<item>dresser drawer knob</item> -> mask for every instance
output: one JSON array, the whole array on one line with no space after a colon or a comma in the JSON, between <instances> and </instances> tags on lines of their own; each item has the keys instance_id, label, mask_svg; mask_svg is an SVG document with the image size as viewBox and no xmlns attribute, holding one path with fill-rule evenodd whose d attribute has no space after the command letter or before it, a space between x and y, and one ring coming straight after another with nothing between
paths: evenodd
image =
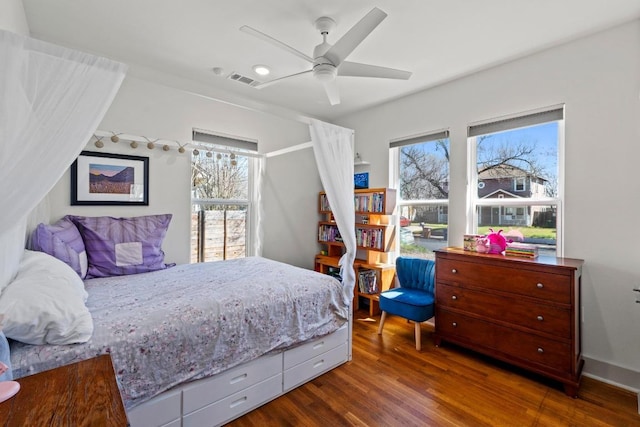
<instances>
[{"instance_id":1,"label":"dresser drawer knob","mask_svg":"<svg viewBox=\"0 0 640 427\"><path fill-rule=\"evenodd\" d=\"M542 321L544 320L543 316L539 315L538 314L537 319L538 321Z\"/></svg>"},{"instance_id":2,"label":"dresser drawer knob","mask_svg":"<svg viewBox=\"0 0 640 427\"><path fill-rule=\"evenodd\" d=\"M537 349L538 354L539 353L544 353L544 349L540 347Z\"/></svg>"},{"instance_id":3,"label":"dresser drawer knob","mask_svg":"<svg viewBox=\"0 0 640 427\"><path fill-rule=\"evenodd\" d=\"M452 298L452 300L457 300L458 299L456 295L454 295L450 298Z\"/></svg>"},{"instance_id":4,"label":"dresser drawer knob","mask_svg":"<svg viewBox=\"0 0 640 427\"><path fill-rule=\"evenodd\" d=\"M456 275L457 271L456 269L452 269L451 271L454 275L455 273Z\"/></svg>"},{"instance_id":5,"label":"dresser drawer knob","mask_svg":"<svg viewBox=\"0 0 640 427\"><path fill-rule=\"evenodd\" d=\"M542 289L544 286L542 283L537 283L537 288Z\"/></svg>"},{"instance_id":6,"label":"dresser drawer knob","mask_svg":"<svg viewBox=\"0 0 640 427\"><path fill-rule=\"evenodd\" d=\"M457 322L453 322L452 325L453 327L457 327Z\"/></svg>"}]
</instances>

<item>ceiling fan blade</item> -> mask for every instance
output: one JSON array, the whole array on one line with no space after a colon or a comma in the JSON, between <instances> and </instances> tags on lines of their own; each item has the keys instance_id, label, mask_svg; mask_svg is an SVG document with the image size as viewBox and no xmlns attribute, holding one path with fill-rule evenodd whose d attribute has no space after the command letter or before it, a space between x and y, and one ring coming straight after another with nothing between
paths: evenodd
<instances>
[{"instance_id":1,"label":"ceiling fan blade","mask_svg":"<svg viewBox=\"0 0 640 427\"><path fill-rule=\"evenodd\" d=\"M289 75L275 79L260 83L254 86L255 88L260 89L282 81L288 79L306 74L312 73L312 69Z\"/></svg>"},{"instance_id":2,"label":"ceiling fan blade","mask_svg":"<svg viewBox=\"0 0 640 427\"><path fill-rule=\"evenodd\" d=\"M338 88L337 83L335 79L323 83L325 90L331 105L335 105L340 104L340 97Z\"/></svg>"},{"instance_id":3,"label":"ceiling fan blade","mask_svg":"<svg viewBox=\"0 0 640 427\"><path fill-rule=\"evenodd\" d=\"M240 31L247 33L274 45L291 53L313 64L313 59L307 55L284 43L274 38L251 27L245 25L245 26L240 27Z\"/></svg>"},{"instance_id":4,"label":"ceiling fan blade","mask_svg":"<svg viewBox=\"0 0 640 427\"><path fill-rule=\"evenodd\" d=\"M408 71L400 70L384 67L366 64L344 61L338 68L337 73L341 76L371 77L380 78L401 79L405 80L409 79L412 73Z\"/></svg>"},{"instance_id":5,"label":"ceiling fan blade","mask_svg":"<svg viewBox=\"0 0 640 427\"><path fill-rule=\"evenodd\" d=\"M335 43L323 56L329 59L334 65L338 66L373 30L386 18L387 14L378 8L374 8L366 15Z\"/></svg>"}]
</instances>

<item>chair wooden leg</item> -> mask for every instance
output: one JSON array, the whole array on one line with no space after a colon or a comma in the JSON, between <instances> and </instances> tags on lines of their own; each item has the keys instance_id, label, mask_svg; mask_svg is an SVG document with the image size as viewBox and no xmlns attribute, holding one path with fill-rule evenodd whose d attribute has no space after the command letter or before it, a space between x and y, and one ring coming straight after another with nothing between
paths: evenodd
<instances>
[{"instance_id":1,"label":"chair wooden leg","mask_svg":"<svg viewBox=\"0 0 640 427\"><path fill-rule=\"evenodd\" d=\"M421 350L421 329L420 322L415 322L415 336L416 346L416 350L419 351Z\"/></svg>"},{"instance_id":2,"label":"chair wooden leg","mask_svg":"<svg viewBox=\"0 0 640 427\"><path fill-rule=\"evenodd\" d=\"M382 311L379 325L378 332L379 336L382 332L384 323L386 318L386 314L388 314L384 311Z\"/></svg>"}]
</instances>

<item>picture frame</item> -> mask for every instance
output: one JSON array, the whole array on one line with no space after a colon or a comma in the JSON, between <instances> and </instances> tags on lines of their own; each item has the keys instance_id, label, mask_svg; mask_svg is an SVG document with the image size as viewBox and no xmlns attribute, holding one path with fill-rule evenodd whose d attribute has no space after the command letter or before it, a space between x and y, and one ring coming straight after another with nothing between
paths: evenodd
<instances>
[{"instance_id":1,"label":"picture frame","mask_svg":"<svg viewBox=\"0 0 640 427\"><path fill-rule=\"evenodd\" d=\"M358 173L354 174L354 189L365 189L369 188L369 174L370 173L367 172L363 173Z\"/></svg>"},{"instance_id":2,"label":"picture frame","mask_svg":"<svg viewBox=\"0 0 640 427\"><path fill-rule=\"evenodd\" d=\"M132 205L149 206L149 158L147 157L87 151L82 151L71 167L71 205Z\"/></svg>"}]
</instances>

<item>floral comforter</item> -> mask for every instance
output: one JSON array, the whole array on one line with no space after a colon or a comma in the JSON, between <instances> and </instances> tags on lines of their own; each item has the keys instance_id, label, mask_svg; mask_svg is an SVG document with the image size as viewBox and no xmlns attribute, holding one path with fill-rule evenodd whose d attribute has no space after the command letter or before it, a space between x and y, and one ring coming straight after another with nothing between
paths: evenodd
<instances>
[{"instance_id":1,"label":"floral comforter","mask_svg":"<svg viewBox=\"0 0 640 427\"><path fill-rule=\"evenodd\" d=\"M349 308L342 301L342 285L333 278L315 272L259 257L198 264L181 265L165 270L133 275L86 280L85 285L89 295L87 305L93 317L94 331L92 338L85 344L33 346L12 341L11 356L14 374L17 378L107 353L111 355L125 406L131 408L178 384L213 375L277 349L285 348L334 331L347 322Z\"/></svg>"}]
</instances>

